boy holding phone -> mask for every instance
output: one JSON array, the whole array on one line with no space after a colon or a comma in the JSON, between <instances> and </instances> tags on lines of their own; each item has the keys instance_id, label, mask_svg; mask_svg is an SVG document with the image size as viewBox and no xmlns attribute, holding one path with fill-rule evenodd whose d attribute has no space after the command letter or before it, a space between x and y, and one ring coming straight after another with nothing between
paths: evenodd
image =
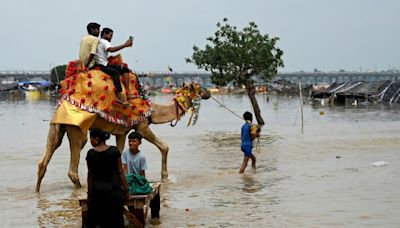
<instances>
[{"instance_id":1,"label":"boy holding phone","mask_svg":"<svg viewBox=\"0 0 400 228\"><path fill-rule=\"evenodd\" d=\"M124 44L112 47L110 43L112 39L113 35L113 30L109 28L104 28L101 32L101 38L97 47L97 51L95 57L95 66L99 67L101 71L105 72L112 77L114 84L116 88L116 101L125 105L129 104L128 103L124 96L121 96L122 89L120 79L120 75L124 76L124 84L126 91L129 91L129 74L130 70L126 67L118 65L113 65L108 62L108 56L109 52L114 52L118 51L127 47L131 47L133 44L133 39L132 35Z\"/></svg>"}]
</instances>

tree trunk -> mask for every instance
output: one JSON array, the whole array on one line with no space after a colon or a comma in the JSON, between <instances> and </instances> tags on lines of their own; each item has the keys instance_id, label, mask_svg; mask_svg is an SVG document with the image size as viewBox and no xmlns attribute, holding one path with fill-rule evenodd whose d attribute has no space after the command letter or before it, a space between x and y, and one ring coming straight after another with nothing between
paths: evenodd
<instances>
[{"instance_id":1,"label":"tree trunk","mask_svg":"<svg viewBox=\"0 0 400 228\"><path fill-rule=\"evenodd\" d=\"M258 125L263 125L265 124L263 119L261 115L260 109L258 105L258 103L255 96L255 86L252 84L247 84L246 87L247 92L251 102Z\"/></svg>"}]
</instances>

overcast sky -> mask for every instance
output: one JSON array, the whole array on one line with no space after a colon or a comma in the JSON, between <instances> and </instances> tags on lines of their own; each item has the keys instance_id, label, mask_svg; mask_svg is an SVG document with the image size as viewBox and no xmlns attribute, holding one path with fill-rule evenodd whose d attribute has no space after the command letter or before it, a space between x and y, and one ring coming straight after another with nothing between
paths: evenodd
<instances>
[{"instance_id":1,"label":"overcast sky","mask_svg":"<svg viewBox=\"0 0 400 228\"><path fill-rule=\"evenodd\" d=\"M252 20L257 24L261 32L280 38L278 45L284 52L283 58L285 65L280 72L311 71L315 68L323 71L348 70L385 70L389 68L400 68L400 1L396 0L215 0L141 0L107 1L71 0L67 1L53 0L0 0L0 29L1 33L0 70L47 70L52 66L64 64L78 58L79 42L86 33L87 22L98 22L103 27L111 27L114 31L113 45L119 45L131 35L135 37L134 46L120 51L126 61L135 71L166 71L168 64L177 72L198 71L195 65L185 63L184 58L191 57L193 44L204 48L206 38L216 32L216 23L227 17L231 24L241 29Z\"/></svg>"}]
</instances>

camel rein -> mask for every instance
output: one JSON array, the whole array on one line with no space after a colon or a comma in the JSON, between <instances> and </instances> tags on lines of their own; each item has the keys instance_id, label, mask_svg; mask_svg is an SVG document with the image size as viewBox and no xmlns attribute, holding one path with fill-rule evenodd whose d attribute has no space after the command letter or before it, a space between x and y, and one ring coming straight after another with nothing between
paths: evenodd
<instances>
[{"instance_id":1,"label":"camel rein","mask_svg":"<svg viewBox=\"0 0 400 228\"><path fill-rule=\"evenodd\" d=\"M228 111L230 112L237 117L242 120L244 120L243 118L230 109L225 105L221 102L212 96L211 97L212 99L217 102L220 106L224 108ZM260 143L260 137L261 136L257 137L257 140L255 148L258 153L260 153L261 149L260 148L259 141Z\"/></svg>"},{"instance_id":2,"label":"camel rein","mask_svg":"<svg viewBox=\"0 0 400 228\"><path fill-rule=\"evenodd\" d=\"M173 127L175 127L180 119L179 110L181 110L184 114L187 110L185 103L186 102L184 97L182 96L176 95L174 98L175 105L176 109L176 120L174 124L172 120L170 123L170 126Z\"/></svg>"}]
</instances>

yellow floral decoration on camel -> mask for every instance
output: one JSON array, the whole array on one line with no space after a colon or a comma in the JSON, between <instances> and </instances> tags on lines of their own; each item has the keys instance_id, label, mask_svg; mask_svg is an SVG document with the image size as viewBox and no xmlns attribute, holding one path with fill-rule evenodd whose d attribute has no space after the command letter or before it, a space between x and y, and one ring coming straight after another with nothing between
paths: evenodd
<instances>
[{"instance_id":1,"label":"yellow floral decoration on camel","mask_svg":"<svg viewBox=\"0 0 400 228\"><path fill-rule=\"evenodd\" d=\"M115 101L115 93L116 89L111 77L105 73L97 69L87 70L79 59L69 63L66 69L66 78L61 83L61 91L62 96L58 104L58 107L67 105L63 103L67 102L79 109L92 113L96 113L106 120L113 123L130 127L142 121L152 113L151 101L144 96L141 92L140 84L135 73L129 72L130 82L130 93L134 95L134 99L128 99L129 105L123 105ZM115 57L110 57L109 61L115 64L124 64L120 56ZM128 93L122 85L122 93L125 97Z\"/></svg>"}]
</instances>

